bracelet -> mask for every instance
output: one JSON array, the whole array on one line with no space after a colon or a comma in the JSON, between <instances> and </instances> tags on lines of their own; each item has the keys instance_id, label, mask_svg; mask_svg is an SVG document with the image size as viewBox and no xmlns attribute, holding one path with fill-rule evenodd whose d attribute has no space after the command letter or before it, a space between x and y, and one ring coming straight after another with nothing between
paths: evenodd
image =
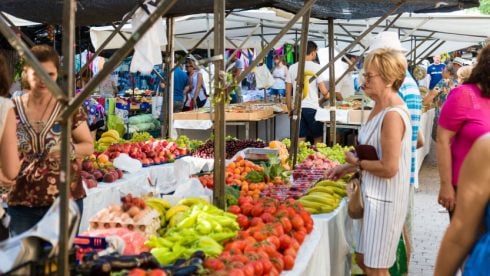
<instances>
[{"instance_id":1,"label":"bracelet","mask_svg":"<svg viewBox=\"0 0 490 276\"><path fill-rule=\"evenodd\" d=\"M359 169L359 170L363 170L362 166L361 165L361 161L363 160L358 159L358 161L356 163Z\"/></svg>"}]
</instances>

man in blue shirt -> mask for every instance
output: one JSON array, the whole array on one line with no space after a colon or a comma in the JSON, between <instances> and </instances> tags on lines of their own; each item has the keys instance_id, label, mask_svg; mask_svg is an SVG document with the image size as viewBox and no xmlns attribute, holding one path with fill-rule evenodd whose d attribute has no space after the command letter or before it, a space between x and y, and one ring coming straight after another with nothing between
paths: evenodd
<instances>
[{"instance_id":1,"label":"man in blue shirt","mask_svg":"<svg viewBox=\"0 0 490 276\"><path fill-rule=\"evenodd\" d=\"M442 72L444 71L445 65L446 64L441 63L441 56L436 54L433 58L433 63L427 67L427 73L430 77L429 89L432 90L437 83L442 79Z\"/></svg>"},{"instance_id":2,"label":"man in blue shirt","mask_svg":"<svg viewBox=\"0 0 490 276\"><path fill-rule=\"evenodd\" d=\"M186 72L182 69L180 65L178 66L177 66L173 73L174 81L174 98L173 111L174 113L182 111L184 103L184 90L188 82L188 77Z\"/></svg>"}]
</instances>

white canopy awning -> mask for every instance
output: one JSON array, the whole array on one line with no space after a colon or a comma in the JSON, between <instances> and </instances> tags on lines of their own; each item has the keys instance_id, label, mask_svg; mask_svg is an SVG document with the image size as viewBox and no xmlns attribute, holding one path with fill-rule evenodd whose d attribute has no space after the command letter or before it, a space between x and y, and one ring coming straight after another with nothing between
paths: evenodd
<instances>
[{"instance_id":1,"label":"white canopy awning","mask_svg":"<svg viewBox=\"0 0 490 276\"><path fill-rule=\"evenodd\" d=\"M448 52L468 47L480 43L490 36L490 30L489 26L490 16L470 14L464 12L425 14L403 14L393 25L389 30L398 32L405 48L412 49L414 44L413 37L415 37L417 45L424 39L430 36L428 40L415 50L420 54L437 39L445 42L436 52ZM262 43L268 43L289 20L290 14L279 10L262 9L231 13L226 20L226 35L225 48L237 48L248 36L252 36L244 43L243 48L260 48ZM176 18L175 36L177 49L191 49L213 25L213 14L198 14ZM335 20L334 25L336 48L341 50L354 40L351 35L357 36L375 22L378 18L347 20ZM320 47L325 46L327 21L312 18L310 26L309 39L318 42ZM108 37L113 30L112 26L91 28L90 33L93 46L97 49L102 42ZM297 22L280 41L278 45L286 43L294 43L301 37L301 23ZM116 35L105 49L116 49L122 46L124 41L120 36ZM388 23L394 20L395 16L391 16L377 28L373 29L373 33L381 32ZM123 26L123 32L129 37L131 33L130 25ZM361 41L365 47L371 42L369 34ZM354 54L362 52L362 46L357 46L350 52ZM212 49L213 34L208 37ZM208 48L205 40L199 48Z\"/></svg>"}]
</instances>

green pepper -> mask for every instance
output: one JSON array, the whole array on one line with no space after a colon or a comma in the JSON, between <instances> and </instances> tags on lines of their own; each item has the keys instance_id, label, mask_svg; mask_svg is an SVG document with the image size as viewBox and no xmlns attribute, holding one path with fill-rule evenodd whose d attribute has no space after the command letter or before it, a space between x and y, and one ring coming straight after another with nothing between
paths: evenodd
<instances>
[{"instance_id":1,"label":"green pepper","mask_svg":"<svg viewBox=\"0 0 490 276\"><path fill-rule=\"evenodd\" d=\"M163 248L155 248L151 250L151 254L157 259L159 263L165 265L172 264L180 257L181 253L182 252L171 252L167 250L169 249Z\"/></svg>"},{"instance_id":2,"label":"green pepper","mask_svg":"<svg viewBox=\"0 0 490 276\"><path fill-rule=\"evenodd\" d=\"M198 217L197 224L196 228L199 233L202 234L208 234L211 232L212 228L212 224L208 221L200 217Z\"/></svg>"},{"instance_id":3,"label":"green pepper","mask_svg":"<svg viewBox=\"0 0 490 276\"><path fill-rule=\"evenodd\" d=\"M195 213L185 218L180 222L177 224L177 228L183 229L193 227L196 222L197 216L199 214Z\"/></svg>"},{"instance_id":4,"label":"green pepper","mask_svg":"<svg viewBox=\"0 0 490 276\"><path fill-rule=\"evenodd\" d=\"M236 237L237 235L237 233L235 232L223 232L219 233L212 233L208 235L211 238L216 241L221 243L226 240L232 238Z\"/></svg>"}]
</instances>

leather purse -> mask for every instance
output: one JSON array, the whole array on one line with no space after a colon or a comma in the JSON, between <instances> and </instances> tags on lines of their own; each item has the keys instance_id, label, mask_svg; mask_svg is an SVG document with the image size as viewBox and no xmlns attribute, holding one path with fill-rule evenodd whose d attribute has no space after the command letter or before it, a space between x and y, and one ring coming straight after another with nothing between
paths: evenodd
<instances>
[{"instance_id":1,"label":"leather purse","mask_svg":"<svg viewBox=\"0 0 490 276\"><path fill-rule=\"evenodd\" d=\"M361 173L357 173L352 176L347 185L348 203L348 215L353 219L362 219L364 211L364 207L361 188Z\"/></svg>"}]
</instances>

